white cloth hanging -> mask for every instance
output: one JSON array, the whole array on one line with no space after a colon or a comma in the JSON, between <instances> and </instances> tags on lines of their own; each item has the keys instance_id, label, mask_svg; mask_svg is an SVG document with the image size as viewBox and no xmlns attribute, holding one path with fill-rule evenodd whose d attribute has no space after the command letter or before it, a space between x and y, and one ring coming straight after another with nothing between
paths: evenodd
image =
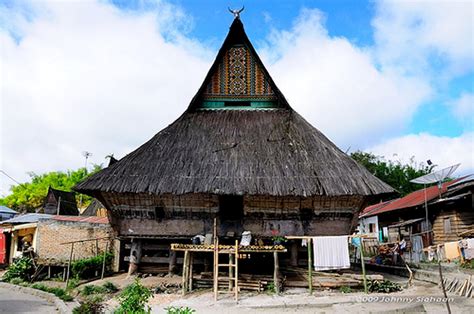
<instances>
[{"instance_id":1,"label":"white cloth hanging","mask_svg":"<svg viewBox=\"0 0 474 314\"><path fill-rule=\"evenodd\" d=\"M350 263L348 245L348 236L325 236L323 237L314 237L312 243L313 241L314 261L314 267L316 271L323 270L337 269L350 268Z\"/></svg>"}]
</instances>

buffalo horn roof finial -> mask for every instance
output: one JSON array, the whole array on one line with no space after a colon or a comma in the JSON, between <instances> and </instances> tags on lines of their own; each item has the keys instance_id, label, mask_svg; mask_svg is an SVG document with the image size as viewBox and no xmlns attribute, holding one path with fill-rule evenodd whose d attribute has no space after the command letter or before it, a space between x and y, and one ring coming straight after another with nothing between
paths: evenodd
<instances>
[{"instance_id":1,"label":"buffalo horn roof finial","mask_svg":"<svg viewBox=\"0 0 474 314\"><path fill-rule=\"evenodd\" d=\"M240 19L240 14L244 9L245 7L243 6L242 8L238 10L236 9L230 9L230 7L228 8L230 13L232 13L233 14L235 19Z\"/></svg>"}]
</instances>

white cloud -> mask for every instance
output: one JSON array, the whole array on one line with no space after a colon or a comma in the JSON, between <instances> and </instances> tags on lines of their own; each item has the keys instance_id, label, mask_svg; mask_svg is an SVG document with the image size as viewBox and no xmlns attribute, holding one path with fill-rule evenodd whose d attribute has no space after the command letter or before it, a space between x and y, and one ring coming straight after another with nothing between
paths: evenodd
<instances>
[{"instance_id":1,"label":"white cloud","mask_svg":"<svg viewBox=\"0 0 474 314\"><path fill-rule=\"evenodd\" d=\"M34 9L36 16L24 19L24 8L15 8L6 29L23 38L18 43L6 32L0 32L1 48L1 141L0 168L21 181L27 179L26 172L73 169L83 165L82 150L94 152L90 162L101 163L105 155L115 153L119 158L137 147L179 116L183 112L202 81L216 51L212 51L187 35L193 20L181 9L161 1L152 2L153 6L134 12L122 11L101 1L36 3ZM343 37L330 37L325 28L323 15L317 10L304 10L291 30L274 30L262 51L267 65L275 80L294 108L339 145L343 149L373 147L381 150L393 142L400 143L400 153L409 150L414 141L408 136L382 144L384 140L397 137L410 122L415 111L436 92L424 71L407 71L407 64L412 64L425 54L426 47L449 57L452 74L473 52L457 38L466 34L455 14L447 14L454 24L448 26L457 33L436 38L440 30L430 35L424 29L425 42L412 44L416 40L406 28L404 20L399 23L401 11L390 3L382 2L375 23L377 37L376 46L360 48ZM402 33L391 34L395 29L383 23L384 13L390 21L392 14ZM457 140L425 135L434 146ZM0 193L6 193L10 181L0 175ZM462 143L472 148L472 134L462 136ZM413 44L413 59L404 62L409 46ZM430 14L431 27L440 27ZM458 153L452 150L451 161L457 160ZM424 18L426 14L419 10L415 13ZM403 46L391 54L399 42ZM450 22L442 15L443 24ZM444 159L449 159L449 150Z\"/></svg>"},{"instance_id":2,"label":"white cloud","mask_svg":"<svg viewBox=\"0 0 474 314\"><path fill-rule=\"evenodd\" d=\"M474 94L470 93L462 93L459 98L453 101L449 102L451 109L456 117L462 122L464 122L472 129L474 129Z\"/></svg>"},{"instance_id":3,"label":"white cloud","mask_svg":"<svg viewBox=\"0 0 474 314\"><path fill-rule=\"evenodd\" d=\"M160 19L176 21L175 10L164 10L157 14L127 14L107 4L92 2L51 2L29 23L22 23L22 39L18 44L5 32L0 32L2 46L1 53L2 66L1 99L2 104L1 131L1 168L19 181L27 180L26 171L41 172L82 167L84 161L80 151L87 150L93 152L92 162L101 163L105 155L113 153L120 157L137 147L179 116L186 108L197 89L209 66L210 53L199 44L179 33L172 33L174 41L166 41L160 29ZM11 182L1 175L2 193L6 193Z\"/></svg>"},{"instance_id":4,"label":"white cloud","mask_svg":"<svg viewBox=\"0 0 474 314\"><path fill-rule=\"evenodd\" d=\"M384 137L398 133L406 127L415 111L431 94L431 87L421 79L401 76L391 71L385 71L378 69L370 51L355 46L345 38L329 36L323 24L324 18L319 10L305 10L290 31L274 31L263 54L272 63L270 70L277 84L295 109L344 149L352 145L365 146L370 145Z\"/></svg>"},{"instance_id":5,"label":"white cloud","mask_svg":"<svg viewBox=\"0 0 474 314\"><path fill-rule=\"evenodd\" d=\"M377 155L384 156L386 159L397 160L407 163L414 156L416 161L422 162L429 159L439 166L435 169L440 169L457 163L461 163L460 169L456 173L460 175L474 173L474 133L470 132L454 138L441 136L436 136L424 133L407 135L389 140L382 144L371 147L367 150Z\"/></svg>"},{"instance_id":6,"label":"white cloud","mask_svg":"<svg viewBox=\"0 0 474 314\"><path fill-rule=\"evenodd\" d=\"M470 1L438 1L428 0L410 1L406 0L402 1L383 0L376 3L376 15L373 21L377 51L376 55L383 66L388 67L394 67L399 71L420 75L432 74L431 67L446 67L446 72L442 74L448 77L472 71L474 62L473 28L473 17L474 3Z\"/></svg>"}]
</instances>

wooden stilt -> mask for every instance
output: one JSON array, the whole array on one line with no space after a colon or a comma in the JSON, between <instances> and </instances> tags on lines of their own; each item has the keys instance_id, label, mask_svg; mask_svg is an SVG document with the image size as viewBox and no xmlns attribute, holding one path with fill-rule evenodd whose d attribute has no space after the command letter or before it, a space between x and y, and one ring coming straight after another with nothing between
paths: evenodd
<instances>
[{"instance_id":1,"label":"wooden stilt","mask_svg":"<svg viewBox=\"0 0 474 314\"><path fill-rule=\"evenodd\" d=\"M67 268L66 283L66 288L68 285L70 273L70 271L72 260L74 248L74 243L72 243L71 246L71 248L69 260Z\"/></svg>"},{"instance_id":2,"label":"wooden stilt","mask_svg":"<svg viewBox=\"0 0 474 314\"><path fill-rule=\"evenodd\" d=\"M279 267L279 263L278 252L273 252L274 258L274 281L275 291L276 293L280 293L280 288L279 275L280 277L279 271L280 273Z\"/></svg>"},{"instance_id":3,"label":"wooden stilt","mask_svg":"<svg viewBox=\"0 0 474 314\"><path fill-rule=\"evenodd\" d=\"M48 279L52 278L51 277L51 266L48 266Z\"/></svg>"},{"instance_id":4,"label":"wooden stilt","mask_svg":"<svg viewBox=\"0 0 474 314\"><path fill-rule=\"evenodd\" d=\"M176 273L176 269L177 255L176 251L170 250L169 253L169 274L171 275Z\"/></svg>"},{"instance_id":5,"label":"wooden stilt","mask_svg":"<svg viewBox=\"0 0 474 314\"><path fill-rule=\"evenodd\" d=\"M188 267L188 291L190 292L192 291L193 277L193 261L194 257L193 252L189 252Z\"/></svg>"},{"instance_id":6,"label":"wooden stilt","mask_svg":"<svg viewBox=\"0 0 474 314\"><path fill-rule=\"evenodd\" d=\"M189 281L188 276L189 253L190 253L187 249L184 253L183 267L182 278L182 294L185 295L188 290L188 285Z\"/></svg>"}]
</instances>

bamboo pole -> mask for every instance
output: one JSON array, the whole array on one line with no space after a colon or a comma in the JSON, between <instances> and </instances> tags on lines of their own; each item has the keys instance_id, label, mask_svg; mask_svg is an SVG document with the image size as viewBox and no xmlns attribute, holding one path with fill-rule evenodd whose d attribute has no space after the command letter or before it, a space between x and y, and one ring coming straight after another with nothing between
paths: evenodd
<instances>
[{"instance_id":1,"label":"bamboo pole","mask_svg":"<svg viewBox=\"0 0 474 314\"><path fill-rule=\"evenodd\" d=\"M69 281L70 271L72 259L74 248L74 243L71 244L71 249L70 254L69 261L67 269L66 282L66 288L67 286Z\"/></svg>"},{"instance_id":2,"label":"bamboo pole","mask_svg":"<svg viewBox=\"0 0 474 314\"><path fill-rule=\"evenodd\" d=\"M313 262L312 243L312 239L310 238L307 239L308 251L308 286L310 295L311 295L313 290L312 273Z\"/></svg>"},{"instance_id":3,"label":"bamboo pole","mask_svg":"<svg viewBox=\"0 0 474 314\"><path fill-rule=\"evenodd\" d=\"M367 281L365 267L364 253L363 242L363 238L360 238L361 241L360 242L361 260L361 265L363 278L364 290L365 293L368 294Z\"/></svg>"},{"instance_id":4,"label":"bamboo pole","mask_svg":"<svg viewBox=\"0 0 474 314\"><path fill-rule=\"evenodd\" d=\"M235 278L234 291L235 301L238 301L238 293L239 289L238 280L238 253L239 255L238 248L238 240L236 240L235 243Z\"/></svg>"},{"instance_id":5,"label":"bamboo pole","mask_svg":"<svg viewBox=\"0 0 474 314\"><path fill-rule=\"evenodd\" d=\"M447 296L446 289L444 282L442 273L442 269L441 264L439 250L437 255L438 259L438 268L440 277L441 285L444 297L446 301L446 305L448 314L451 314L451 311L448 298Z\"/></svg>"},{"instance_id":6,"label":"bamboo pole","mask_svg":"<svg viewBox=\"0 0 474 314\"><path fill-rule=\"evenodd\" d=\"M105 278L104 277L105 269L106 260L106 256L108 251L108 247L109 243L107 242L106 241L106 245L104 253L103 261L102 266L101 279Z\"/></svg>"},{"instance_id":7,"label":"bamboo pole","mask_svg":"<svg viewBox=\"0 0 474 314\"><path fill-rule=\"evenodd\" d=\"M214 239L214 266L213 264L214 270L214 301L217 301L217 296L218 292L217 290L219 287L219 270L218 266L219 260L219 238L218 240L216 236Z\"/></svg>"}]
</instances>

